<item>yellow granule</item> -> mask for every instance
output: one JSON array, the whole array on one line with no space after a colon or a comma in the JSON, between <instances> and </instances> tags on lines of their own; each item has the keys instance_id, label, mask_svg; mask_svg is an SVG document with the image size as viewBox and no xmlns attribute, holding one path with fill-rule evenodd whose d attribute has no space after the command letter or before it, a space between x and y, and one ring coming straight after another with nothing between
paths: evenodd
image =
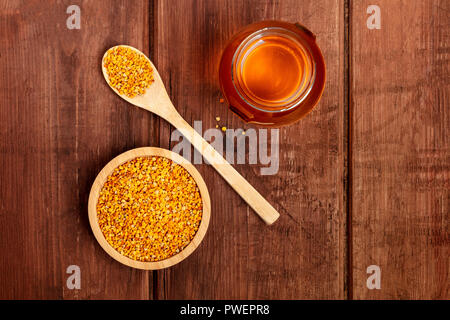
<instances>
[{"instance_id":1,"label":"yellow granule","mask_svg":"<svg viewBox=\"0 0 450 320\"><path fill-rule=\"evenodd\" d=\"M169 159L162 157L138 157L117 167L107 179L100 192L97 207L99 226L108 243L121 254L137 261L158 261L166 259L183 250L191 241L199 228L202 217L202 201L198 187L195 181L186 169Z\"/></svg>"},{"instance_id":2,"label":"yellow granule","mask_svg":"<svg viewBox=\"0 0 450 320\"><path fill-rule=\"evenodd\" d=\"M108 76L110 85L120 93L132 98L138 95L142 95L154 80L153 75L153 70L149 61L145 56L134 50L127 47L120 46L112 48L108 51L104 59L104 66L106 69Z\"/></svg>"}]
</instances>

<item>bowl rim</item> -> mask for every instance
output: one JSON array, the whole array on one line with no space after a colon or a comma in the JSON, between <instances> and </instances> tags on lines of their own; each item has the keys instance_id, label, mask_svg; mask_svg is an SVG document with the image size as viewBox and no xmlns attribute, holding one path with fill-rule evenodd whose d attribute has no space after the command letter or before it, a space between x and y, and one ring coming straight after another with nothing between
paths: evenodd
<instances>
[{"instance_id":1,"label":"bowl rim","mask_svg":"<svg viewBox=\"0 0 450 320\"><path fill-rule=\"evenodd\" d=\"M206 184L198 171L193 164L180 155L176 153L166 149L155 147L142 147L130 150L120 154L107 163L98 174L92 185L88 202L88 213L90 226L98 243L110 256L121 263L134 268L146 270L156 270L170 267L180 262L186 258L199 246L205 235L209 225L211 206L209 193ZM202 200L203 210L201 223L194 237L188 245L180 252L164 260L153 262L148 262L136 261L121 254L108 243L103 234L98 223L98 219L96 207L97 205L99 194L108 176L120 165L138 157L151 157L158 156L167 158L180 165L187 170L198 186Z\"/></svg>"}]
</instances>

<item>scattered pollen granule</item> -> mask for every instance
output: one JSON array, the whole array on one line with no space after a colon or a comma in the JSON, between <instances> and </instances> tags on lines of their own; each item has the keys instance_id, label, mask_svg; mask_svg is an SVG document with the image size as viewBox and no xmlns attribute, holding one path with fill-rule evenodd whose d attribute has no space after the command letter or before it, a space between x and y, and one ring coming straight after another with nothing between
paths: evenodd
<instances>
[{"instance_id":1,"label":"scattered pollen granule","mask_svg":"<svg viewBox=\"0 0 450 320\"><path fill-rule=\"evenodd\" d=\"M151 84L154 80L153 75L153 70L150 63L146 57L138 52L128 47L119 46L113 48L108 51L104 59L104 66L107 72L110 85L117 90L120 94L124 94L131 98L145 93L145 91Z\"/></svg>"},{"instance_id":2,"label":"scattered pollen granule","mask_svg":"<svg viewBox=\"0 0 450 320\"><path fill-rule=\"evenodd\" d=\"M195 181L185 168L164 157L155 156L153 157L138 157L117 167L108 178L101 190L97 205L97 211L99 226L108 243L120 253L134 260L147 262L164 260L176 254L185 248L191 241L199 228L202 218L203 207L199 189Z\"/></svg>"}]
</instances>

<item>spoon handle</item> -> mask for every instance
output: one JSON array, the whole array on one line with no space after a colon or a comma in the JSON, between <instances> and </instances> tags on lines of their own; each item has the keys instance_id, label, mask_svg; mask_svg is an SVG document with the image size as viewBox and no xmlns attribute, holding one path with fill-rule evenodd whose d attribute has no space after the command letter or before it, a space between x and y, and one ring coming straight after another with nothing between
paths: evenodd
<instances>
[{"instance_id":1,"label":"spoon handle","mask_svg":"<svg viewBox=\"0 0 450 320\"><path fill-rule=\"evenodd\" d=\"M180 131L190 142L216 170L230 185L265 222L266 224L270 225L278 219L279 214L265 198L238 172L196 131L176 112L174 112L164 117L164 118Z\"/></svg>"}]
</instances>

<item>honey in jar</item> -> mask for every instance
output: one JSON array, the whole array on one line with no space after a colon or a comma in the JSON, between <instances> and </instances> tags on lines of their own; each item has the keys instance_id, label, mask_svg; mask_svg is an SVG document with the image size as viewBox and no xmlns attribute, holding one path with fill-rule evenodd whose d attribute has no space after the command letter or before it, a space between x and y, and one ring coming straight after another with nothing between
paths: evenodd
<instances>
[{"instance_id":1,"label":"honey in jar","mask_svg":"<svg viewBox=\"0 0 450 320\"><path fill-rule=\"evenodd\" d=\"M317 104L323 91L325 79L325 65L320 50L316 44L314 35L302 26L276 21L264 21L246 27L233 38L222 55L219 77L222 91L230 106L231 110L240 116L245 121L270 126L276 126L288 124L296 121L306 114Z\"/></svg>"}]
</instances>

